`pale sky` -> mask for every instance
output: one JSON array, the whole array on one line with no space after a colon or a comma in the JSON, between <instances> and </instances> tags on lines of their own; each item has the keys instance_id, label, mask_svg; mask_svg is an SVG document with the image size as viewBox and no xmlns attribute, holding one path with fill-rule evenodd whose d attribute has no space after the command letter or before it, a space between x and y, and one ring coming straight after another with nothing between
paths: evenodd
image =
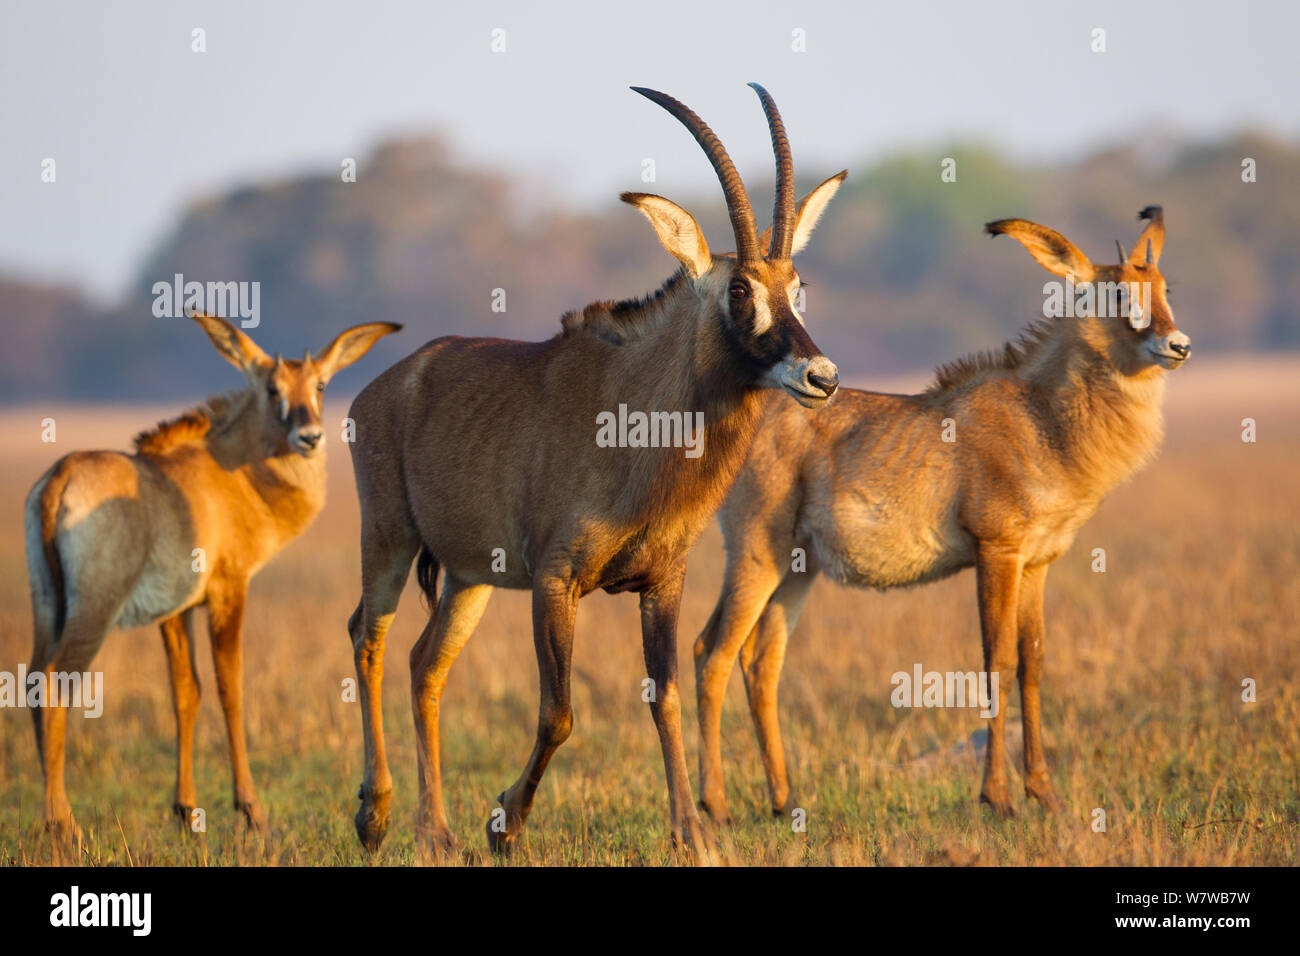
<instances>
[{"instance_id":1,"label":"pale sky","mask_svg":"<svg viewBox=\"0 0 1300 956\"><path fill-rule=\"evenodd\" d=\"M790 131L801 190L837 170L912 147L939 148L956 140L985 142L1017 159L1065 162L1098 145L1179 135L1204 140L1251 127L1300 140L1300 4L1290 2L940 3L608 2L280 2L276 0L143 0L124 2L0 1L0 272L75 282L110 303L193 198L232 186L311 171L337 172L343 157L365 158L377 140L391 134L443 131L465 158L521 176L545 199L595 208L616 203L619 190L638 187L641 159L656 158L659 191L686 196L716 187L706 160L677 122L626 88L634 84L659 88L684 100L712 124L751 183L769 178L771 158L758 101L744 83L756 79L774 93ZM1094 27L1106 30L1106 53L1090 51ZM206 30L206 53L191 52L193 28ZM57 183L41 183L41 163L56 161ZM491 52L493 28L505 30L506 53ZM806 52L791 50L794 30L804 30Z\"/></svg>"}]
</instances>

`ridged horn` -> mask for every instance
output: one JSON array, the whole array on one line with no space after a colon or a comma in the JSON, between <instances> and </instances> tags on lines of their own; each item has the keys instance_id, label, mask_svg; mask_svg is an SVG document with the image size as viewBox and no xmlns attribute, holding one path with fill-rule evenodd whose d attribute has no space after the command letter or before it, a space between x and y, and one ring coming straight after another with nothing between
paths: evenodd
<instances>
[{"instance_id":1,"label":"ridged horn","mask_svg":"<svg viewBox=\"0 0 1300 956\"><path fill-rule=\"evenodd\" d=\"M771 243L769 254L773 259L789 259L791 255L795 209L792 156L786 131L778 109L772 97L761 85L752 82L747 84L756 91L762 104L769 127L776 164L776 182Z\"/></svg>"},{"instance_id":2,"label":"ridged horn","mask_svg":"<svg viewBox=\"0 0 1300 956\"><path fill-rule=\"evenodd\" d=\"M737 256L742 261L756 261L762 257L759 251L755 218L742 180L732 161L718 138L699 116L675 98L661 92L641 87L630 88L659 105L680 121L699 143L716 172L723 190L737 247Z\"/></svg>"},{"instance_id":3,"label":"ridged horn","mask_svg":"<svg viewBox=\"0 0 1300 956\"><path fill-rule=\"evenodd\" d=\"M1119 257L1119 265L1124 266L1126 263L1126 254L1119 239L1116 239L1115 242Z\"/></svg>"}]
</instances>

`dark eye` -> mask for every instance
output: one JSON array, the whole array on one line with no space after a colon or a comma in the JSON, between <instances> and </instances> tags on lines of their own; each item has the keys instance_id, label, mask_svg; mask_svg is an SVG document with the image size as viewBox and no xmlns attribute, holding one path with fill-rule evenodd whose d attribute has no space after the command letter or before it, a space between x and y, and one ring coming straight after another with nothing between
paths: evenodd
<instances>
[{"instance_id":1,"label":"dark eye","mask_svg":"<svg viewBox=\"0 0 1300 956\"><path fill-rule=\"evenodd\" d=\"M269 384L267 387L267 391L268 397L273 399L277 397L279 393L277 387L273 384Z\"/></svg>"},{"instance_id":2,"label":"dark eye","mask_svg":"<svg viewBox=\"0 0 1300 956\"><path fill-rule=\"evenodd\" d=\"M326 386L324 382L318 382L316 387L318 392L323 392Z\"/></svg>"},{"instance_id":3,"label":"dark eye","mask_svg":"<svg viewBox=\"0 0 1300 956\"><path fill-rule=\"evenodd\" d=\"M732 299L737 300L744 300L749 294L749 289L746 283L740 282L735 282L730 285L729 293Z\"/></svg>"}]
</instances>

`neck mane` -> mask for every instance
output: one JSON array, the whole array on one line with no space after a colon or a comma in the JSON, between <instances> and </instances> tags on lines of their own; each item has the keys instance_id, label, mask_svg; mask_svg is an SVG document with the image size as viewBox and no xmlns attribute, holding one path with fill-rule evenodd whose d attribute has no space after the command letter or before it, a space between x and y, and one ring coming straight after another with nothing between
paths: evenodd
<instances>
[{"instance_id":1,"label":"neck mane","mask_svg":"<svg viewBox=\"0 0 1300 956\"><path fill-rule=\"evenodd\" d=\"M202 403L174 418L162 421L154 428L139 433L133 441L137 454L163 456L182 446L197 445L210 445L232 431L237 431L237 425L252 406L253 393L248 388L211 396Z\"/></svg>"},{"instance_id":2,"label":"neck mane","mask_svg":"<svg viewBox=\"0 0 1300 956\"><path fill-rule=\"evenodd\" d=\"M593 338L603 344L608 360L602 371L616 387L608 390L633 411L702 412L704 416L703 455L688 459L679 448L630 449L626 459L625 502L633 521L653 524L661 513L666 521L679 521L685 512L701 514L700 527L722 501L749 450L763 404L763 394L737 362L723 332L723 320L681 268L654 293L638 299L594 303L562 317L563 338Z\"/></svg>"},{"instance_id":3,"label":"neck mane","mask_svg":"<svg viewBox=\"0 0 1300 956\"><path fill-rule=\"evenodd\" d=\"M1042 403L1043 428L1076 477L1079 492L1101 497L1154 457L1163 436L1162 407L1165 371L1157 366L1134 367L1132 359L1121 356L1111 334L1094 317L1071 320L1039 320L1030 324L1018 339L1007 343L1001 351L974 354L938 368L935 383L923 394L931 401L943 402L990 380L1011 377L1031 386Z\"/></svg>"},{"instance_id":4,"label":"neck mane","mask_svg":"<svg viewBox=\"0 0 1300 956\"><path fill-rule=\"evenodd\" d=\"M622 346L644 339L651 333L671 324L675 306L680 306L683 295L690 287L684 269L679 268L657 291L641 297L616 301L604 300L591 303L579 311L571 311L563 315L561 321L564 336L589 335L612 345Z\"/></svg>"}]
</instances>

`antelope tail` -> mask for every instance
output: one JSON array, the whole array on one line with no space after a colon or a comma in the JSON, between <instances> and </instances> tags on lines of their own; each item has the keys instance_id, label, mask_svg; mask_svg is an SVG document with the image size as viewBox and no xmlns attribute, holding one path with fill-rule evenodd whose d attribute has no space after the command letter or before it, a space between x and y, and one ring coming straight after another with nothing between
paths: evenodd
<instances>
[{"instance_id":1,"label":"antelope tail","mask_svg":"<svg viewBox=\"0 0 1300 956\"><path fill-rule=\"evenodd\" d=\"M60 638L66 622L67 608L65 578L57 544L57 523L59 510L68 475L66 469L56 466L30 491L26 507L25 524L26 548L38 654L45 644L46 653Z\"/></svg>"},{"instance_id":2,"label":"antelope tail","mask_svg":"<svg viewBox=\"0 0 1300 956\"><path fill-rule=\"evenodd\" d=\"M431 610L437 606L437 599L436 586L439 569L439 563L426 546L422 545L417 559L416 572L417 582L423 594L427 605Z\"/></svg>"}]
</instances>

